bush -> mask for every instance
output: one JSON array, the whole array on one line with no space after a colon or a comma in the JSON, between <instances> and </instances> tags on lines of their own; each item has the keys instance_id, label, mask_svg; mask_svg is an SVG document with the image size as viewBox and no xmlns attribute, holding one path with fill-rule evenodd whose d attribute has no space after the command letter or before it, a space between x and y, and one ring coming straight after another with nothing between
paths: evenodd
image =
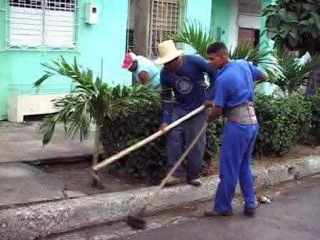
<instances>
[{"instance_id":1,"label":"bush","mask_svg":"<svg viewBox=\"0 0 320 240\"><path fill-rule=\"evenodd\" d=\"M294 145L307 133L311 123L311 104L301 96L292 96L285 98L274 98L270 96L257 96L256 101L256 108L257 114L260 124L260 132L257 141L256 151L265 155L273 154L282 155L288 152L290 147Z\"/></svg>"},{"instance_id":2,"label":"bush","mask_svg":"<svg viewBox=\"0 0 320 240\"><path fill-rule=\"evenodd\" d=\"M153 104L137 111L131 112L126 116L119 116L112 121L105 120L102 132L109 133L104 135L102 141L106 152L109 156L142 139L150 135L158 130L160 124L161 114L160 104ZM111 165L110 171L118 173L121 171L130 176L141 179L148 183L157 184L164 177L167 172L166 137L164 136L133 152L127 157ZM216 127L214 123L209 125L207 133L207 146L203 170L208 169L211 161L215 153L217 153L219 146L218 135L217 131L220 131L221 127Z\"/></svg>"},{"instance_id":3,"label":"bush","mask_svg":"<svg viewBox=\"0 0 320 240\"><path fill-rule=\"evenodd\" d=\"M256 152L266 155L274 154L281 155L289 151L290 147L296 144L298 140L308 133L311 126L315 129L319 129L319 104L320 97L311 101L306 101L302 96L293 96L285 98L275 98L271 96L257 96L256 101L256 109L260 124L260 132L257 141ZM161 111L160 104L157 102L139 109L125 114L119 115L111 121L107 118L102 128L103 136L102 141L106 152L108 156L114 154L132 144L150 135L158 130ZM130 154L125 158L111 165L108 169L113 173L123 173L127 176L144 180L146 182L152 184L157 184L165 175L167 171L166 141L166 137L162 137ZM220 136L222 132L223 121L218 121L214 124L210 124L207 131L207 144L204 164L203 167L203 174L208 170L211 162L214 157L219 152L220 140ZM312 114L312 105L315 113L312 124L311 124Z\"/></svg>"},{"instance_id":4,"label":"bush","mask_svg":"<svg viewBox=\"0 0 320 240\"><path fill-rule=\"evenodd\" d=\"M308 98L309 102L310 101L312 112L312 116L310 132L309 136L313 137L313 144L319 144L320 142L320 91L318 91L316 95Z\"/></svg>"}]
</instances>

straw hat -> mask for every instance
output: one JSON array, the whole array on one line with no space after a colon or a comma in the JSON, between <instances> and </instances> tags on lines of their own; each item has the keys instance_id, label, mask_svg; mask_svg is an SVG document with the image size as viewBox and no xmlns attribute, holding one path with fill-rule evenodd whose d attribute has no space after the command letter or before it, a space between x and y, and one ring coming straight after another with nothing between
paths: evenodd
<instances>
[{"instance_id":1,"label":"straw hat","mask_svg":"<svg viewBox=\"0 0 320 240\"><path fill-rule=\"evenodd\" d=\"M155 63L161 65L159 64L164 64L169 62L182 55L183 51L181 50L176 49L175 45L173 41L174 40L166 40L168 41L164 41L158 44L159 58L155 60Z\"/></svg>"}]
</instances>

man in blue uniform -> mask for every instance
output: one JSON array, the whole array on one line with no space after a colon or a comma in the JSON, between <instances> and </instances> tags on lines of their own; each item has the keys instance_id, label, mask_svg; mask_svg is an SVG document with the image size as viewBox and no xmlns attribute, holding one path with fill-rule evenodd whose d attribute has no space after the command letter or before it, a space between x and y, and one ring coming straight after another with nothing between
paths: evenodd
<instances>
[{"instance_id":1,"label":"man in blue uniform","mask_svg":"<svg viewBox=\"0 0 320 240\"><path fill-rule=\"evenodd\" d=\"M162 123L159 129L163 129L169 124L185 115L205 103L210 95L211 87L206 86L204 75L206 72L209 77L212 88L215 77L215 71L206 60L199 56L191 55L182 55L181 51L177 50L172 40L161 42L158 47L160 56L156 61L157 64L165 64L160 75L160 80L162 92L163 112ZM199 131L205 123L208 118L204 111L186 122L170 131L167 138L167 151L169 167L171 167L175 164L186 149L197 135ZM206 137L204 133L190 152L187 157L187 172L186 177L188 183L194 186L200 186L199 176L205 148ZM183 174L180 167L169 180L167 185L175 184L180 182L180 178Z\"/></svg>"},{"instance_id":2,"label":"man in blue uniform","mask_svg":"<svg viewBox=\"0 0 320 240\"><path fill-rule=\"evenodd\" d=\"M210 45L207 50L209 62L218 69L214 90L214 94L213 101L207 102L207 106L212 108L211 114L208 118L212 120L222 115L228 119L224 127L220 161L220 180L216 194L213 209L204 213L207 216L228 216L232 215L232 200L234 196L236 184L239 178L240 185L245 202L244 209L244 214L248 216L254 216L257 203L253 183L253 177L251 171L250 162L258 131L258 125L253 104L254 96L254 81L265 79L265 75L255 66L244 60L231 61L228 55L228 51L226 47L223 43L217 42Z\"/></svg>"}]
</instances>

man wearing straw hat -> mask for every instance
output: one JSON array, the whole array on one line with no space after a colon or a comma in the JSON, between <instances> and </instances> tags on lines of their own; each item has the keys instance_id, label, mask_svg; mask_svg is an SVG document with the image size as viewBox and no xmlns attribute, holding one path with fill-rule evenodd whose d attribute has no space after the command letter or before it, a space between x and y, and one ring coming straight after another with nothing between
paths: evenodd
<instances>
[{"instance_id":1,"label":"man wearing straw hat","mask_svg":"<svg viewBox=\"0 0 320 240\"><path fill-rule=\"evenodd\" d=\"M171 39L158 44L159 56L155 63L164 65L160 75L160 82L162 91L161 95L163 104L162 106L163 110L162 123L159 129L163 129L169 124L175 121L203 104L210 97L215 77L215 71L204 58L194 55L183 55L181 51L176 49L174 42ZM207 118L206 113L202 112L188 121L170 131L167 137L167 146L168 164L171 168L178 160L183 152L196 136L199 131L206 122ZM187 181L190 185L197 186L201 185L199 178L206 142L205 134L203 134L187 156L187 168L186 177ZM182 169L178 168L177 170L169 180L168 185L180 183L180 179L183 174ZM210 80L210 87L207 86L204 78L206 72Z\"/></svg>"}]
</instances>

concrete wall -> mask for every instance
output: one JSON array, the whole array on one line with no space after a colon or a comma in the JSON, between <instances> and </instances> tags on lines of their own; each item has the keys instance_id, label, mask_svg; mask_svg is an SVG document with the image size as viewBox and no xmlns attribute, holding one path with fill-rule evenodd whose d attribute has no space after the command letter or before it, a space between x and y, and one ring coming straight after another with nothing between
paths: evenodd
<instances>
[{"instance_id":1,"label":"concrete wall","mask_svg":"<svg viewBox=\"0 0 320 240\"><path fill-rule=\"evenodd\" d=\"M3 51L5 47L5 30L4 32L5 26L5 18L6 20L5 13L6 15L5 1L0 1L0 53L0 119L4 118L6 114L7 102L8 84L9 82L4 79L8 79L6 61L5 54Z\"/></svg>"},{"instance_id":2,"label":"concrete wall","mask_svg":"<svg viewBox=\"0 0 320 240\"><path fill-rule=\"evenodd\" d=\"M72 60L74 56L78 57L81 65L91 68L95 72L100 72L101 64L101 59L103 59L104 75L104 80L111 84L131 84L131 78L129 73L121 69L121 64L125 50L126 40L126 33L128 4L128 0L95 0L100 11L99 22L95 25L87 25L85 22L85 4L91 0L79 0L78 25L77 33L78 37L78 44L76 48L71 50L61 49L56 50L50 49L28 49L24 50L20 49L7 49L5 45L5 36L3 30L0 31L0 45L1 49L0 56L0 120L7 117L7 106L8 97L23 94L60 94L69 91L70 87L70 82L59 79L53 79L46 84L44 86L39 93L32 88L32 84L43 74L41 63L47 63L58 58L61 54L67 59ZM0 29L5 29L5 19L3 16L4 11L0 11ZM5 9L4 1L0 1L0 8Z\"/></svg>"},{"instance_id":3,"label":"concrete wall","mask_svg":"<svg viewBox=\"0 0 320 240\"><path fill-rule=\"evenodd\" d=\"M149 10L151 7L151 1L149 0L133 0L131 1L136 1L135 5L134 14L134 20L135 18L134 25L135 23L134 30L134 38L136 43L140 43L135 45L135 49L137 54L145 56L149 55L148 54L149 32L150 13Z\"/></svg>"},{"instance_id":4,"label":"concrete wall","mask_svg":"<svg viewBox=\"0 0 320 240\"><path fill-rule=\"evenodd\" d=\"M211 10L212 0L189 0L185 3L187 3L186 10L186 20L190 22L194 21L199 23L208 31L212 30L211 29ZM195 52L191 47L187 46L185 46L185 52L190 54Z\"/></svg>"},{"instance_id":5,"label":"concrete wall","mask_svg":"<svg viewBox=\"0 0 320 240\"><path fill-rule=\"evenodd\" d=\"M262 14L257 12L257 4L249 0L242 0L242 6L239 5L239 0L212 0L212 23L211 30L217 40L225 42L229 47L233 47L237 45L238 41L238 32L239 26L245 28L260 29L260 32L264 32L265 28L265 18L259 16ZM273 44L271 40L267 38L266 33L260 37L260 42L263 47L266 46L272 48ZM261 0L261 7L263 8L273 2L275 0Z\"/></svg>"},{"instance_id":6,"label":"concrete wall","mask_svg":"<svg viewBox=\"0 0 320 240\"><path fill-rule=\"evenodd\" d=\"M121 69L121 63L125 52L128 9L128 0L95 0L100 11L99 22L95 25L87 25L85 22L85 4L92 0L79 0L78 25L77 33L78 39L76 48L71 50L61 49L28 49L24 50L20 49L7 49L5 41L6 36L3 30L7 28L4 10L7 10L6 1L0 1L0 22L0 65L0 120L7 118L7 104L9 96L26 95L32 95L61 94L69 91L71 86L69 81L58 79L53 79L45 84L38 93L31 85L44 73L40 63L48 63L62 55L68 60L72 60L74 56L78 57L79 61L82 65L90 68L96 73L100 72L101 62L103 58L104 76L104 80L111 84L131 84L131 77L130 73ZM206 28L214 33L217 39L220 30L221 40L230 41L233 26L231 23L233 14L230 10L233 0L187 0L186 13L186 18L191 21L198 21ZM143 18L148 16L141 15L146 7L143 5L151 2L148 0L134 0L141 2L141 9L135 17ZM135 36L148 40L148 30L140 32ZM186 48L187 53L193 52L191 48ZM143 45L142 48L147 49Z\"/></svg>"},{"instance_id":7,"label":"concrete wall","mask_svg":"<svg viewBox=\"0 0 320 240\"><path fill-rule=\"evenodd\" d=\"M266 33L262 34L260 39L261 45L261 47L268 47L266 48L272 49L273 48L274 42L268 38ZM262 8L263 8L269 5L270 4L275 2L275 0L261 0ZM265 26L266 18L262 17L261 18L261 31L262 33L265 32Z\"/></svg>"},{"instance_id":8,"label":"concrete wall","mask_svg":"<svg viewBox=\"0 0 320 240\"><path fill-rule=\"evenodd\" d=\"M230 39L230 35L231 31L228 30L231 29L231 21L232 13L231 9L232 9L233 0L212 0L212 23L211 30L216 40L226 42L224 43L229 43Z\"/></svg>"},{"instance_id":9,"label":"concrete wall","mask_svg":"<svg viewBox=\"0 0 320 240\"><path fill-rule=\"evenodd\" d=\"M195 20L201 23L201 25L210 30L211 22L211 10L212 0L188 0L187 3L186 11L186 15L187 21L191 21Z\"/></svg>"}]
</instances>

